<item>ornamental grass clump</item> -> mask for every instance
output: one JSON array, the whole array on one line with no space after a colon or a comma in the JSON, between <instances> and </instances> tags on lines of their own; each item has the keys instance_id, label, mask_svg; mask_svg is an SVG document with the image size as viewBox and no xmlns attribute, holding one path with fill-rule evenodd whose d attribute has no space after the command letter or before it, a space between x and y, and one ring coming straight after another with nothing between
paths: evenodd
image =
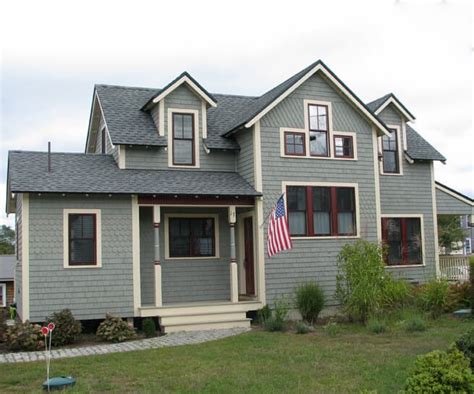
<instances>
[{"instance_id":1,"label":"ornamental grass clump","mask_svg":"<svg viewBox=\"0 0 474 394\"><path fill-rule=\"evenodd\" d=\"M111 342L122 342L126 340L134 338L136 335L134 330L128 326L127 322L126 322L119 317L107 314L105 319L99 326L97 330L97 336L106 341Z\"/></svg>"},{"instance_id":2,"label":"ornamental grass clump","mask_svg":"<svg viewBox=\"0 0 474 394\"><path fill-rule=\"evenodd\" d=\"M324 306L325 302L325 297L323 292L319 286L314 282L309 282L299 286L296 290L296 305L304 321L305 321L311 325L315 323L320 313Z\"/></svg>"}]
</instances>

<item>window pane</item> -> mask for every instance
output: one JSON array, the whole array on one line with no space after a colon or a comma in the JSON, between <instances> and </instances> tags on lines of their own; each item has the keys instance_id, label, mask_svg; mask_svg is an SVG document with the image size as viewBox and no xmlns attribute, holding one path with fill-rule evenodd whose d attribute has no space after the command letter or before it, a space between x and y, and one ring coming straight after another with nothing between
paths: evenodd
<instances>
[{"instance_id":1,"label":"window pane","mask_svg":"<svg viewBox=\"0 0 474 394\"><path fill-rule=\"evenodd\" d=\"M306 212L301 212L295 211L297 212L291 212L291 214L289 214L289 230L291 235L306 235Z\"/></svg>"},{"instance_id":2,"label":"window pane","mask_svg":"<svg viewBox=\"0 0 474 394\"><path fill-rule=\"evenodd\" d=\"M192 115L183 115L183 138L193 139L193 128Z\"/></svg>"},{"instance_id":3,"label":"window pane","mask_svg":"<svg viewBox=\"0 0 474 394\"><path fill-rule=\"evenodd\" d=\"M325 106L313 105L309 105L309 125L311 130L323 130L328 131L327 118L327 109Z\"/></svg>"},{"instance_id":4,"label":"window pane","mask_svg":"<svg viewBox=\"0 0 474 394\"><path fill-rule=\"evenodd\" d=\"M95 262L95 245L94 240L72 240L70 243L70 259L71 263L80 263L89 264Z\"/></svg>"},{"instance_id":5,"label":"window pane","mask_svg":"<svg viewBox=\"0 0 474 394\"><path fill-rule=\"evenodd\" d=\"M76 238L81 238L82 236L82 215L75 215L71 214L70 216L69 214L69 231L70 237L71 239Z\"/></svg>"},{"instance_id":6,"label":"window pane","mask_svg":"<svg viewBox=\"0 0 474 394\"><path fill-rule=\"evenodd\" d=\"M407 246L406 244L408 263L413 264L422 263L422 247L421 230L421 226L420 219L416 218L405 218L406 224L406 230Z\"/></svg>"},{"instance_id":7,"label":"window pane","mask_svg":"<svg viewBox=\"0 0 474 394\"><path fill-rule=\"evenodd\" d=\"M174 164L192 164L193 161L192 142L191 140L174 140Z\"/></svg>"},{"instance_id":8,"label":"window pane","mask_svg":"<svg viewBox=\"0 0 474 394\"><path fill-rule=\"evenodd\" d=\"M354 218L354 214L351 212L338 212L338 234L341 235L350 235L355 234Z\"/></svg>"},{"instance_id":9,"label":"window pane","mask_svg":"<svg viewBox=\"0 0 474 394\"><path fill-rule=\"evenodd\" d=\"M398 265L402 264L402 248L401 225L401 220L398 218L388 218L384 220L386 231L386 239L384 239L387 249L387 263L390 265Z\"/></svg>"},{"instance_id":10,"label":"window pane","mask_svg":"<svg viewBox=\"0 0 474 394\"><path fill-rule=\"evenodd\" d=\"M313 220L314 234L317 235L330 235L331 231L330 226L330 213L328 212L314 212L313 215Z\"/></svg>"},{"instance_id":11,"label":"window pane","mask_svg":"<svg viewBox=\"0 0 474 394\"><path fill-rule=\"evenodd\" d=\"M214 220L209 218L173 218L169 220L169 251L170 257L197 257L214 256L215 252L214 237Z\"/></svg>"},{"instance_id":12,"label":"window pane","mask_svg":"<svg viewBox=\"0 0 474 394\"><path fill-rule=\"evenodd\" d=\"M94 222L94 216L92 215L83 215L82 218L82 238L94 238L95 229Z\"/></svg>"},{"instance_id":13,"label":"window pane","mask_svg":"<svg viewBox=\"0 0 474 394\"><path fill-rule=\"evenodd\" d=\"M338 156L344 156L343 139L340 137L335 137L335 155Z\"/></svg>"},{"instance_id":14,"label":"window pane","mask_svg":"<svg viewBox=\"0 0 474 394\"><path fill-rule=\"evenodd\" d=\"M310 151L311 155L326 156L328 155L327 140L327 133L325 132L316 132L310 131Z\"/></svg>"},{"instance_id":15,"label":"window pane","mask_svg":"<svg viewBox=\"0 0 474 394\"><path fill-rule=\"evenodd\" d=\"M306 211L306 187L287 187L288 210L302 210Z\"/></svg>"},{"instance_id":16,"label":"window pane","mask_svg":"<svg viewBox=\"0 0 474 394\"><path fill-rule=\"evenodd\" d=\"M394 173L397 172L397 165L396 152L390 151L384 151L383 154L383 166L384 172L390 173Z\"/></svg>"},{"instance_id":17,"label":"window pane","mask_svg":"<svg viewBox=\"0 0 474 394\"><path fill-rule=\"evenodd\" d=\"M354 189L352 188L341 187L336 189L337 202L338 212L353 212L355 209L354 193Z\"/></svg>"},{"instance_id":18,"label":"window pane","mask_svg":"<svg viewBox=\"0 0 474 394\"><path fill-rule=\"evenodd\" d=\"M329 212L330 210L330 188L328 187L313 187L313 210L316 211L322 211Z\"/></svg>"},{"instance_id":19,"label":"window pane","mask_svg":"<svg viewBox=\"0 0 474 394\"><path fill-rule=\"evenodd\" d=\"M183 115L178 114L174 114L173 117L174 138L183 138Z\"/></svg>"}]
</instances>

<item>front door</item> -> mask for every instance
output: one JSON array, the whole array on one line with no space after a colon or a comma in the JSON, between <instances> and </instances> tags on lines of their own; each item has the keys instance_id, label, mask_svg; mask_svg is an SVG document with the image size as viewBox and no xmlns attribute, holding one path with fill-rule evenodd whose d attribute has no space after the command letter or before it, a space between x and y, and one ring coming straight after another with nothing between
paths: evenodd
<instances>
[{"instance_id":1,"label":"front door","mask_svg":"<svg viewBox=\"0 0 474 394\"><path fill-rule=\"evenodd\" d=\"M244 264L245 272L246 294L249 295L255 295L254 265L254 250L253 227L253 221L252 217L246 217L244 220Z\"/></svg>"}]
</instances>

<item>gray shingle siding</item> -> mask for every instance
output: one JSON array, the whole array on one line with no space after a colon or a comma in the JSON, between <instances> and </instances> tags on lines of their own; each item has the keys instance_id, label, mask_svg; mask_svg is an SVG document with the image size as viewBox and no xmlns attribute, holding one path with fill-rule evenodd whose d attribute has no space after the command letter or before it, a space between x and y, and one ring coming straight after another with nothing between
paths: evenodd
<instances>
[{"instance_id":1,"label":"gray shingle siding","mask_svg":"<svg viewBox=\"0 0 474 394\"><path fill-rule=\"evenodd\" d=\"M468 215L473 214L473 207L465 203L441 190L440 191L437 187L436 192L436 196L437 210L438 214Z\"/></svg>"},{"instance_id":2,"label":"gray shingle siding","mask_svg":"<svg viewBox=\"0 0 474 394\"><path fill-rule=\"evenodd\" d=\"M42 195L30 194L30 321L42 321L47 314L69 307L77 319L101 319L109 312L125 317L133 316L132 263L132 213L130 196L96 197ZM63 212L64 208L85 208L101 210L102 268L64 268L63 251Z\"/></svg>"},{"instance_id":3,"label":"gray shingle siding","mask_svg":"<svg viewBox=\"0 0 474 394\"><path fill-rule=\"evenodd\" d=\"M313 76L263 118L261 124L262 168L263 175L264 215L268 214L282 190L282 181L330 182L339 183L357 183L359 189L361 237L372 241L376 240L375 180L374 176L372 128L353 108L350 104L319 76ZM281 294L293 294L294 287L302 282L313 280L321 285L328 297L329 304L335 304L334 297L336 270L336 257L343 245L354 240L348 239L309 239L305 240L294 240L294 249L265 260L267 301L271 303ZM304 128L304 99L331 101L334 113L333 117L334 129L338 131L349 131L357 133L358 161L280 158L280 127L297 128Z\"/></svg>"},{"instance_id":4,"label":"gray shingle siding","mask_svg":"<svg viewBox=\"0 0 474 394\"><path fill-rule=\"evenodd\" d=\"M186 208L168 208L162 207L161 211L162 223L160 227L160 258L162 270L162 290L163 304L168 304L184 302L209 301L228 301L230 297L230 279L229 264L230 256L228 214L225 208L190 209ZM219 241L220 255L219 259L177 260L166 260L165 255L165 248L164 225L165 215L171 213L196 213L219 214ZM153 233L152 208L141 208L140 216L141 244L140 259L142 284L142 303L154 305L154 294Z\"/></svg>"},{"instance_id":5,"label":"gray shingle siding","mask_svg":"<svg viewBox=\"0 0 474 394\"><path fill-rule=\"evenodd\" d=\"M236 155L236 170L249 184L254 185L254 156L253 133L253 129L249 129L251 130L246 130L240 133L235 137L237 141L241 147L240 151Z\"/></svg>"}]
</instances>

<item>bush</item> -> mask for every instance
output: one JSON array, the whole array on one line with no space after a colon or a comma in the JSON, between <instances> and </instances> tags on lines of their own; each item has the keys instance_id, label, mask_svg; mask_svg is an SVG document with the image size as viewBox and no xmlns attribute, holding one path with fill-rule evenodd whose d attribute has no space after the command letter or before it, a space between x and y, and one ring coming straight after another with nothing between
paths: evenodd
<instances>
[{"instance_id":1,"label":"bush","mask_svg":"<svg viewBox=\"0 0 474 394\"><path fill-rule=\"evenodd\" d=\"M154 320L150 318L147 318L143 320L143 331L145 335L147 338L156 337L156 328Z\"/></svg>"},{"instance_id":2,"label":"bush","mask_svg":"<svg viewBox=\"0 0 474 394\"><path fill-rule=\"evenodd\" d=\"M303 319L307 322L311 324L315 323L317 319L319 314L324 307L325 299L324 294L320 287L314 282L309 282L300 286L296 290L296 305Z\"/></svg>"},{"instance_id":3,"label":"bush","mask_svg":"<svg viewBox=\"0 0 474 394\"><path fill-rule=\"evenodd\" d=\"M264 329L271 332L278 331L283 331L285 327L286 322L289 308L289 304L287 300L283 297L277 298L274 302L272 314L264 322Z\"/></svg>"},{"instance_id":4,"label":"bush","mask_svg":"<svg viewBox=\"0 0 474 394\"><path fill-rule=\"evenodd\" d=\"M409 375L406 382L405 389L407 393L419 393L426 392L428 387L430 392L439 393L461 392L468 393L472 392L472 385L474 382L468 359L457 350L448 353L443 351L434 351L417 358L414 368Z\"/></svg>"},{"instance_id":5,"label":"bush","mask_svg":"<svg viewBox=\"0 0 474 394\"><path fill-rule=\"evenodd\" d=\"M424 285L421 292L419 302L422 309L431 313L432 318L437 318L441 316L448 302L448 297L449 285L448 281L435 279L436 280L432 280Z\"/></svg>"},{"instance_id":6,"label":"bush","mask_svg":"<svg viewBox=\"0 0 474 394\"><path fill-rule=\"evenodd\" d=\"M6 322L8 318L8 313L6 309L0 309L0 343L2 343L5 339L5 335L7 330L7 326Z\"/></svg>"},{"instance_id":7,"label":"bush","mask_svg":"<svg viewBox=\"0 0 474 394\"><path fill-rule=\"evenodd\" d=\"M427 325L426 320L419 316L415 316L405 321L404 326L406 331L409 332L421 332L426 331L427 327Z\"/></svg>"},{"instance_id":8,"label":"bush","mask_svg":"<svg viewBox=\"0 0 474 394\"><path fill-rule=\"evenodd\" d=\"M71 344L75 342L81 334L82 328L81 323L75 319L72 313L69 309L63 309L62 311L53 313L53 314L46 318L46 323L53 322L55 326L52 337L52 346L61 346Z\"/></svg>"},{"instance_id":9,"label":"bush","mask_svg":"<svg viewBox=\"0 0 474 394\"><path fill-rule=\"evenodd\" d=\"M27 351L40 350L44 345L43 336L41 333L41 327L35 324L31 324L28 320L25 323L19 322L12 326L7 328L5 336L5 342L8 349L14 351Z\"/></svg>"},{"instance_id":10,"label":"bush","mask_svg":"<svg viewBox=\"0 0 474 394\"><path fill-rule=\"evenodd\" d=\"M453 312L459 309L469 308L471 303L471 286L469 282L465 282L461 283L453 283L449 284L447 302L444 309L445 312Z\"/></svg>"},{"instance_id":11,"label":"bush","mask_svg":"<svg viewBox=\"0 0 474 394\"><path fill-rule=\"evenodd\" d=\"M393 279L389 274L385 279L382 290L383 308L391 310L404 307L409 303L411 291L411 287L408 282L402 279L397 280Z\"/></svg>"},{"instance_id":12,"label":"bush","mask_svg":"<svg viewBox=\"0 0 474 394\"><path fill-rule=\"evenodd\" d=\"M105 319L99 326L97 330L97 336L106 341L111 342L122 342L135 336L134 330L129 327L127 323L119 317L107 314Z\"/></svg>"},{"instance_id":13,"label":"bush","mask_svg":"<svg viewBox=\"0 0 474 394\"><path fill-rule=\"evenodd\" d=\"M256 319L257 319L258 324L259 324L263 325L267 319L268 320L270 318L272 313L270 308L268 304L267 304L257 311Z\"/></svg>"},{"instance_id":14,"label":"bush","mask_svg":"<svg viewBox=\"0 0 474 394\"><path fill-rule=\"evenodd\" d=\"M470 298L471 312L474 316L474 256L470 256L469 261L470 284Z\"/></svg>"},{"instance_id":15,"label":"bush","mask_svg":"<svg viewBox=\"0 0 474 394\"><path fill-rule=\"evenodd\" d=\"M371 332L375 334L378 334L383 333L387 331L387 325L386 321L378 318L370 318L367 322L367 329Z\"/></svg>"},{"instance_id":16,"label":"bush","mask_svg":"<svg viewBox=\"0 0 474 394\"><path fill-rule=\"evenodd\" d=\"M309 327L302 321L298 321L296 324L296 333L299 334L307 334L309 331Z\"/></svg>"},{"instance_id":17,"label":"bush","mask_svg":"<svg viewBox=\"0 0 474 394\"><path fill-rule=\"evenodd\" d=\"M336 297L340 302L345 311L351 318L366 322L369 315L376 314L382 306L383 300L383 290L385 283L386 274L383 261L383 250L381 246L364 240L360 240L353 244L346 244L342 249L338 256L338 270L336 288Z\"/></svg>"},{"instance_id":18,"label":"bush","mask_svg":"<svg viewBox=\"0 0 474 394\"><path fill-rule=\"evenodd\" d=\"M470 361L470 365L471 369L474 369L474 329L471 329L461 336L455 343L456 348L462 352Z\"/></svg>"}]
</instances>

